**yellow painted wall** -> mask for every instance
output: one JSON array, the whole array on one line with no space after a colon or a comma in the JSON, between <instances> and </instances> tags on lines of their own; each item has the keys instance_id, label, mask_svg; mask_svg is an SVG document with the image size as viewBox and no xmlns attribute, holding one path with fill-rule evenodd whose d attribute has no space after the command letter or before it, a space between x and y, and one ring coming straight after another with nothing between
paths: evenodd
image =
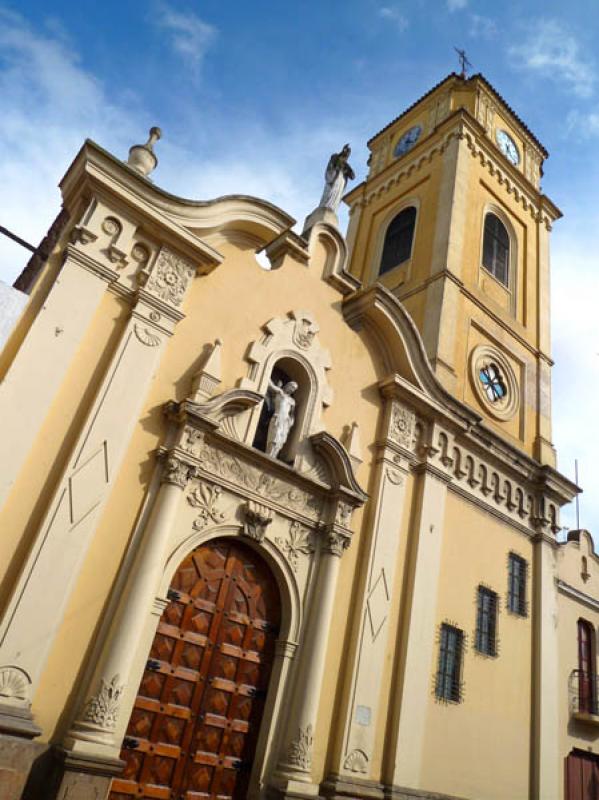
<instances>
[{"instance_id":1,"label":"yellow painted wall","mask_svg":"<svg viewBox=\"0 0 599 800\"><path fill-rule=\"evenodd\" d=\"M532 553L530 542L526 537L449 491L447 501L438 601L437 624L448 622L464 631L466 638L462 667L463 699L460 704L439 702L433 693L438 654L437 645L434 664L422 665L431 675L431 692L427 707L421 710L427 715L427 734L423 769L423 789L479 800L524 800L528 798L531 691L531 618L515 616L505 608L508 579L508 555L511 549L531 563ZM475 652L476 609L476 591L481 582L499 595L498 634L498 656L493 658Z\"/></svg>"}]
</instances>

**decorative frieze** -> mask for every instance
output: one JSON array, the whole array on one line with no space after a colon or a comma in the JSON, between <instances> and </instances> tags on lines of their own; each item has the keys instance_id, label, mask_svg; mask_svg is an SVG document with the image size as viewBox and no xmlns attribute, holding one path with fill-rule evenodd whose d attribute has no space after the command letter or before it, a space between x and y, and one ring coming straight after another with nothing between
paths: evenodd
<instances>
[{"instance_id":1,"label":"decorative frieze","mask_svg":"<svg viewBox=\"0 0 599 800\"><path fill-rule=\"evenodd\" d=\"M210 475L217 476L239 487L244 490L248 490L283 507L315 520L320 517L321 502L320 498L296 486L290 482L267 473L262 470L203 441L195 454L200 463L200 469Z\"/></svg>"},{"instance_id":2,"label":"decorative frieze","mask_svg":"<svg viewBox=\"0 0 599 800\"><path fill-rule=\"evenodd\" d=\"M96 695L90 698L87 703L83 715L83 720L100 726L105 729L110 730L114 729L116 725L121 696L124 689L124 685L119 683L120 679L118 673L108 682L102 677L100 683L100 687Z\"/></svg>"},{"instance_id":3,"label":"decorative frieze","mask_svg":"<svg viewBox=\"0 0 599 800\"><path fill-rule=\"evenodd\" d=\"M290 525L288 538L276 537L275 542L279 548L285 555L290 565L294 572L298 572L299 559L300 555L310 556L315 550L311 530L296 521L292 521Z\"/></svg>"},{"instance_id":4,"label":"decorative frieze","mask_svg":"<svg viewBox=\"0 0 599 800\"><path fill-rule=\"evenodd\" d=\"M218 508L221 497L222 489L220 486L210 484L200 481L198 485L193 489L187 497L187 501L190 505L199 510L198 516L193 523L193 529L200 531L210 524L216 525L223 524L226 520L226 514Z\"/></svg>"},{"instance_id":5,"label":"decorative frieze","mask_svg":"<svg viewBox=\"0 0 599 800\"><path fill-rule=\"evenodd\" d=\"M258 503L250 499L246 504L244 510L244 519L243 534L248 537L258 542L262 542L266 534L267 527L271 524L273 517L273 511L267 506Z\"/></svg>"}]
</instances>

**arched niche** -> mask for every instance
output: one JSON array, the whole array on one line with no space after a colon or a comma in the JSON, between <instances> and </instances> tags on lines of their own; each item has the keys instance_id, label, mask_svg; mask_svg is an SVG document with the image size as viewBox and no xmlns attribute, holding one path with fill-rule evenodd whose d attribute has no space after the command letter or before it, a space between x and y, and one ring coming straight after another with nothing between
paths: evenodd
<instances>
[{"instance_id":1,"label":"arched niche","mask_svg":"<svg viewBox=\"0 0 599 800\"><path fill-rule=\"evenodd\" d=\"M321 347L318 338L319 327L313 315L307 311L291 311L287 318L275 318L265 325L265 336L259 341L253 343L248 353L249 375L241 381L241 388L255 392L263 397L267 394L271 379L284 381L287 377L299 385L293 396L296 402L294 425L280 455L280 459L295 466L311 451L309 436L323 429L321 417L322 408L331 404L332 392L328 384L326 374L331 365L329 352ZM248 444L258 443L256 435L259 427L263 403L246 412L238 428L244 431L242 438Z\"/></svg>"}]
</instances>

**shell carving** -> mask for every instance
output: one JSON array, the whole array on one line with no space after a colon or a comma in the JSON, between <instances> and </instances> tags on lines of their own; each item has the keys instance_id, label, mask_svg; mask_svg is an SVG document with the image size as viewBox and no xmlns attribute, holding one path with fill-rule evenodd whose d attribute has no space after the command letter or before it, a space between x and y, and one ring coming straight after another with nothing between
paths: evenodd
<instances>
[{"instance_id":1,"label":"shell carving","mask_svg":"<svg viewBox=\"0 0 599 800\"><path fill-rule=\"evenodd\" d=\"M0 697L15 700L25 701L28 697L28 692L29 680L24 672L14 667L5 667L0 670Z\"/></svg>"}]
</instances>

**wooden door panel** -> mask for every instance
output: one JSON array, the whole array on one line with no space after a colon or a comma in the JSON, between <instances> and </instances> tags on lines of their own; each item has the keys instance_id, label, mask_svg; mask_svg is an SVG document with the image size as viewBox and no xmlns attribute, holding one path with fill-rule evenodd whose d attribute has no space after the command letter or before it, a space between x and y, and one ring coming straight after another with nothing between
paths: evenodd
<instances>
[{"instance_id":1,"label":"wooden door panel","mask_svg":"<svg viewBox=\"0 0 599 800\"><path fill-rule=\"evenodd\" d=\"M280 620L279 596L276 584L266 566L256 554L245 545L227 541L199 548L185 559L174 576L168 596L170 601L160 620L132 713L121 757L127 762L122 776L113 781L111 800L124 800L134 795L139 798L174 798L185 800L245 797Z\"/></svg>"}]
</instances>

